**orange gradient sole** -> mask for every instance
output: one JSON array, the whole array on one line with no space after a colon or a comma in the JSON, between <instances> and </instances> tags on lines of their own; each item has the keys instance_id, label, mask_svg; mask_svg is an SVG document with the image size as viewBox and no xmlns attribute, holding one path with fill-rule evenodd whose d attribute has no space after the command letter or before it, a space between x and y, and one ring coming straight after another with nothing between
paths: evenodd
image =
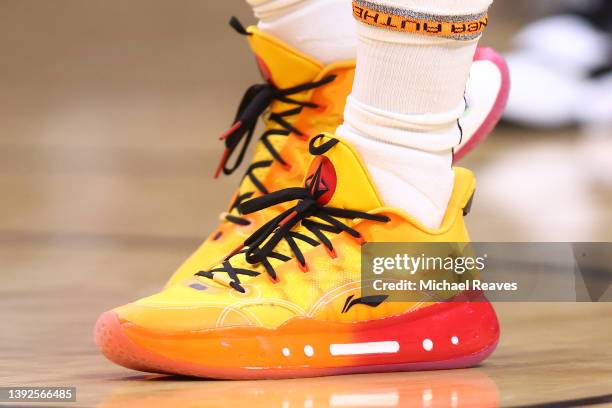
<instances>
[{"instance_id":1,"label":"orange gradient sole","mask_svg":"<svg viewBox=\"0 0 612 408\"><path fill-rule=\"evenodd\" d=\"M499 337L499 327L493 307L488 302L467 302L463 303L441 303L402 315L373 321L350 324L317 321L307 318L296 318L276 329L237 327L176 334L152 332L121 320L115 312L106 312L98 320L95 330L95 340L102 353L110 360L122 366L139 371L223 379L263 379L309 377L357 373L446 369L472 367L485 359L495 350Z\"/></svg>"}]
</instances>

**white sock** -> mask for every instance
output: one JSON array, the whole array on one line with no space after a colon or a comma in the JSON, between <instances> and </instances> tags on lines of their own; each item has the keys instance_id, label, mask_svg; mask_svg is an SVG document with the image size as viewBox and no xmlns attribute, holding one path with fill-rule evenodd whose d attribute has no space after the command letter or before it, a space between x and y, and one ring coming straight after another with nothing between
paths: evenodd
<instances>
[{"instance_id":1,"label":"white sock","mask_svg":"<svg viewBox=\"0 0 612 408\"><path fill-rule=\"evenodd\" d=\"M260 20L258 26L263 31L275 36L300 51L326 64L338 61L354 59L356 54L356 23L351 12L351 0L246 0L253 8L256 17Z\"/></svg>"},{"instance_id":2,"label":"white sock","mask_svg":"<svg viewBox=\"0 0 612 408\"><path fill-rule=\"evenodd\" d=\"M462 21L486 21L485 13L492 0L354 0L354 12L358 22L357 69L352 94L347 103L344 123L338 130L338 134L354 143L361 154L386 204L402 209L430 228L438 228L443 220L454 185L454 173L452 169L452 150L461 141L461 130L457 122L465 108L463 96L474 54L483 24L463 25ZM448 30L447 37L422 34L426 30ZM476 30L471 33L462 30L469 27ZM443 22L439 27L431 21ZM395 26L394 31L384 26ZM406 30L400 30L405 21Z\"/></svg>"}]
</instances>

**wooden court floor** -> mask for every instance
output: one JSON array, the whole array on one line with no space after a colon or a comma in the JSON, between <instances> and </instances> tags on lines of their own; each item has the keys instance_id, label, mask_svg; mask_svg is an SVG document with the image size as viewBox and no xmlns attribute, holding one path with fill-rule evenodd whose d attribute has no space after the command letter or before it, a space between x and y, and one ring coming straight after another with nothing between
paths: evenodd
<instances>
[{"instance_id":1,"label":"wooden court floor","mask_svg":"<svg viewBox=\"0 0 612 408\"><path fill-rule=\"evenodd\" d=\"M42 2L8 0L0 10L0 49L4 51L0 79L0 254L0 385L76 386L78 402L69 406L150 407L412 407L538 406L557 402L559 406L584 406L612 401L612 304L497 304L503 335L496 353L480 367L466 370L350 376L296 380L245 382L205 381L142 374L114 366L98 354L90 334L99 312L155 292L215 225L237 182L237 176L213 182L211 175L220 153L216 135L229 124L243 90L258 79L241 37L226 33L227 16L237 12L247 19L248 9L225 2L138 0L127 3L107 0ZM468 221L474 241L612 241L612 187L594 177L589 146L592 140L578 129L544 132L503 126L463 164L478 174L478 194ZM503 45L510 29L500 23L492 34ZM201 15L210 20L204 31Z\"/></svg>"}]
</instances>

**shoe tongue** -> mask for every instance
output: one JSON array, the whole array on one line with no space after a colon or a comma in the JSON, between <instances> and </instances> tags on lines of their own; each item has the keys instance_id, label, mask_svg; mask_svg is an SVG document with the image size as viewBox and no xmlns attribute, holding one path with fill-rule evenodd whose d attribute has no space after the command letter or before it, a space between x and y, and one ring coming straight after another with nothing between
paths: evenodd
<instances>
[{"instance_id":1,"label":"shoe tongue","mask_svg":"<svg viewBox=\"0 0 612 408\"><path fill-rule=\"evenodd\" d=\"M383 206L382 202L376 191L368 173L357 152L349 143L338 138L327 135L323 135L314 139L311 143L311 152L314 156L304 181L305 185L318 200L320 204L332 207L367 212Z\"/></svg>"},{"instance_id":2,"label":"shoe tongue","mask_svg":"<svg viewBox=\"0 0 612 408\"><path fill-rule=\"evenodd\" d=\"M261 73L265 80L273 84L278 88L288 88L314 81L324 67L321 63L294 49L272 36L263 32L255 27L249 27L247 30L249 34L248 40L252 50L256 57Z\"/></svg>"}]
</instances>

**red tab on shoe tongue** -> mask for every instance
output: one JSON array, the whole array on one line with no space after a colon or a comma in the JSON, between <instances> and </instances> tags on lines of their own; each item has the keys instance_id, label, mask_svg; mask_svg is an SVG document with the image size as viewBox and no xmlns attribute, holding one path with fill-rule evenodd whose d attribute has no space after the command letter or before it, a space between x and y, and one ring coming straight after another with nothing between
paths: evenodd
<instances>
[{"instance_id":1,"label":"red tab on shoe tongue","mask_svg":"<svg viewBox=\"0 0 612 408\"><path fill-rule=\"evenodd\" d=\"M324 156L319 156L314 159L311 164L305 180L305 186L320 205L325 205L330 202L335 192L337 184L337 175L333 164L330 159Z\"/></svg>"},{"instance_id":2,"label":"red tab on shoe tongue","mask_svg":"<svg viewBox=\"0 0 612 408\"><path fill-rule=\"evenodd\" d=\"M315 198L319 204L331 207L367 212L381 207L382 203L371 181L368 173L359 158L359 154L345 141L330 136L326 136L317 142L322 144L335 138L340 141L328 151L322 154L313 156L304 184Z\"/></svg>"}]
</instances>

